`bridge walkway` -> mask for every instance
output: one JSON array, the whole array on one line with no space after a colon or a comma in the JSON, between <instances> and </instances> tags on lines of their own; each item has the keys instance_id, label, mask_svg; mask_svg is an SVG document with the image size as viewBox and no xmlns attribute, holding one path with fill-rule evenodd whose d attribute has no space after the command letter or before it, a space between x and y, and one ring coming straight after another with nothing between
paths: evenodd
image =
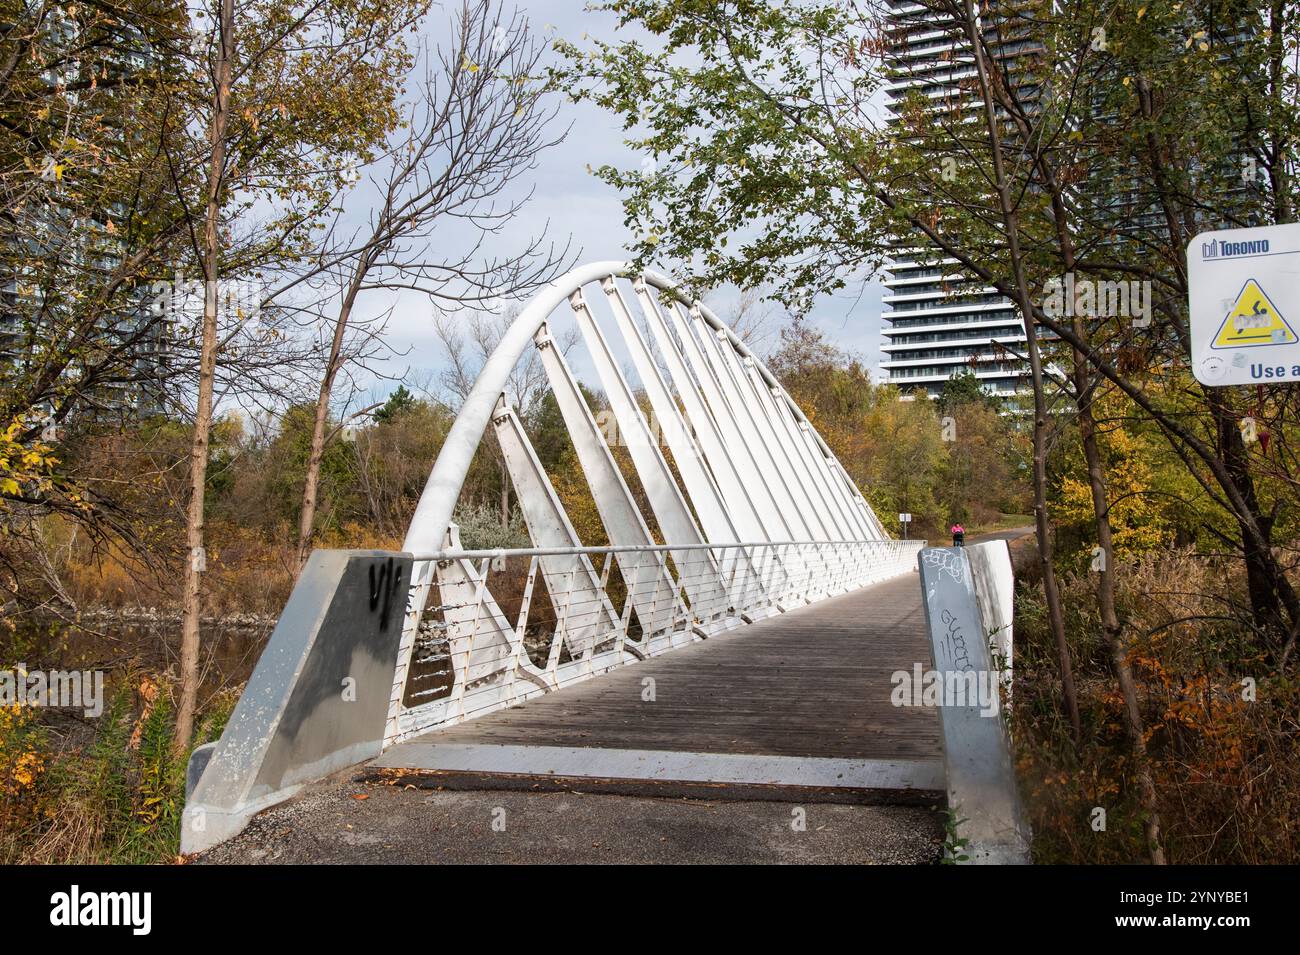
<instances>
[{"instance_id":1,"label":"bridge walkway","mask_svg":"<svg viewBox=\"0 0 1300 955\"><path fill-rule=\"evenodd\" d=\"M699 785L736 788L738 799L779 787L852 793L855 801L933 803L943 792L939 723L933 709L892 706L892 673L931 665L916 574L911 573L757 622L471 721L434 731L395 746L374 764L379 769L433 773L450 787L503 780L580 782L587 791L597 782L623 792L665 794Z\"/></svg>"},{"instance_id":2,"label":"bridge walkway","mask_svg":"<svg viewBox=\"0 0 1300 955\"><path fill-rule=\"evenodd\" d=\"M916 574L909 575L801 608L618 670L535 700L400 744L370 767L347 770L258 815L244 832L197 858L200 863L725 863L934 863L942 852L944 791L938 720L934 710L892 707L890 674L930 660ZM646 677L654 679L654 700L643 699Z\"/></svg>"}]
</instances>

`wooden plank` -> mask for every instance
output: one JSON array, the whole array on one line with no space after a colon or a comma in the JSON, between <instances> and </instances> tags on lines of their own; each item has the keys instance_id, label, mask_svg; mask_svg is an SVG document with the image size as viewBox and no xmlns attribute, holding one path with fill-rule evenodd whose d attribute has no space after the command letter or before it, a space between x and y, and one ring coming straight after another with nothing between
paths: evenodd
<instances>
[{"instance_id":1,"label":"wooden plank","mask_svg":"<svg viewBox=\"0 0 1300 955\"><path fill-rule=\"evenodd\" d=\"M504 710L419 737L419 743L576 747L779 756L878 759L923 759L941 756L939 725L934 711L893 707L890 702L892 672L931 665L916 576L908 575L749 625ZM647 677L654 680L654 701L642 699ZM402 761L397 748L384 758L387 765Z\"/></svg>"}]
</instances>

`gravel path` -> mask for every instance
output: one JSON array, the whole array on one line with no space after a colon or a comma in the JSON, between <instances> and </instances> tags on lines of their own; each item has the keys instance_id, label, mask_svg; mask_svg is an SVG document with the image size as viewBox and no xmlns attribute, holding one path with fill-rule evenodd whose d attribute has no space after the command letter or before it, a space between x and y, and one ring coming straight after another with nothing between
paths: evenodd
<instances>
[{"instance_id":1,"label":"gravel path","mask_svg":"<svg viewBox=\"0 0 1300 955\"><path fill-rule=\"evenodd\" d=\"M200 864L375 863L626 863L797 863L916 864L937 862L943 838L942 815L929 809L905 807L680 799L563 792L428 790L354 781L351 774L325 783L257 817L240 836L192 860ZM796 832L797 809L803 812L804 830Z\"/></svg>"}]
</instances>

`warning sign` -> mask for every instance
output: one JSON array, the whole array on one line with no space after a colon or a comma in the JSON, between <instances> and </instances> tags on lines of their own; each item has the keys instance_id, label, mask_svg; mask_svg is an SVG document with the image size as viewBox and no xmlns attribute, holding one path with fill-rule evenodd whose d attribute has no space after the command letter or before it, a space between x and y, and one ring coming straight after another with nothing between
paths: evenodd
<instances>
[{"instance_id":1,"label":"warning sign","mask_svg":"<svg viewBox=\"0 0 1300 955\"><path fill-rule=\"evenodd\" d=\"M1193 373L1202 384L1213 386L1300 382L1300 223L1209 231L1196 236L1186 249L1189 303L1190 360Z\"/></svg>"},{"instance_id":2,"label":"warning sign","mask_svg":"<svg viewBox=\"0 0 1300 955\"><path fill-rule=\"evenodd\" d=\"M1236 298L1232 308L1225 318L1211 346L1215 349L1223 349L1269 345L1295 344L1300 339L1254 278L1248 280Z\"/></svg>"}]
</instances>

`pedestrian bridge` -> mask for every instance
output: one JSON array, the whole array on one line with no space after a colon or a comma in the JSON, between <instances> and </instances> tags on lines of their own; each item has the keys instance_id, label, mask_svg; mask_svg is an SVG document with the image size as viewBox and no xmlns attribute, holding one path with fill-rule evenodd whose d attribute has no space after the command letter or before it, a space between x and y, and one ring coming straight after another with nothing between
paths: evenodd
<instances>
[{"instance_id":1,"label":"pedestrian bridge","mask_svg":"<svg viewBox=\"0 0 1300 955\"><path fill-rule=\"evenodd\" d=\"M402 549L414 555L413 579L384 739L386 747L428 730L514 704L584 679L912 569L920 542L892 541L844 469L779 383L706 306L683 298L665 278L651 273L630 275L624 265L606 262L580 268L549 286L524 309L486 363L442 448ZM584 546L506 393L507 379L527 349L537 349L604 531L606 546ZM508 552L462 551L452 516L468 469L486 433L497 441L535 548ZM565 304L610 407L603 423L588 404L551 329ZM635 371L638 389L624 375L624 361Z\"/></svg>"},{"instance_id":2,"label":"pedestrian bridge","mask_svg":"<svg viewBox=\"0 0 1300 955\"><path fill-rule=\"evenodd\" d=\"M319 551L313 554L220 742L195 754L182 843L190 852L227 839L255 814L336 769L369 761L377 771L419 771L454 777L572 780L688 791L693 787L853 792L856 798L932 800L944 790L940 721L932 710L891 706L890 676L931 660L916 568L923 542L892 539L827 445L777 380L714 313L655 274L606 261L579 268L544 288L520 314L489 358L438 455L401 552ZM585 479L604 539L583 541L506 394L509 375L528 349L536 349ZM463 546L453 517L474 456L488 436L497 443L531 538L528 549L478 550ZM596 413L577 384L571 360L594 374L609 405ZM568 355L553 331L559 321L573 324L584 351Z\"/></svg>"}]
</instances>

